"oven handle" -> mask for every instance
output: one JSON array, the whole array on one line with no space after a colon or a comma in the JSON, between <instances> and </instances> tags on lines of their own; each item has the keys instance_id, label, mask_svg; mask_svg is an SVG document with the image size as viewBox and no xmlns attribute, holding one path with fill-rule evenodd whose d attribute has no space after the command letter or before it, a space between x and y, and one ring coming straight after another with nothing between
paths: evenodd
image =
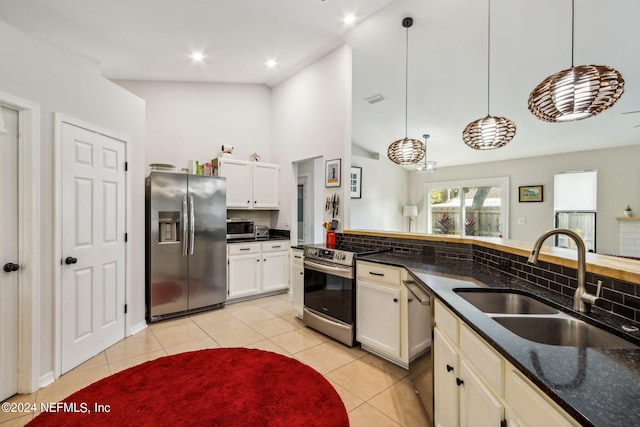
<instances>
[{"instance_id":1,"label":"oven handle","mask_svg":"<svg viewBox=\"0 0 640 427\"><path fill-rule=\"evenodd\" d=\"M306 268L323 273L334 275L345 278L349 279L353 279L353 269L350 267L338 267L330 266L322 264L315 263L311 261L305 260L304 263L304 268Z\"/></svg>"}]
</instances>

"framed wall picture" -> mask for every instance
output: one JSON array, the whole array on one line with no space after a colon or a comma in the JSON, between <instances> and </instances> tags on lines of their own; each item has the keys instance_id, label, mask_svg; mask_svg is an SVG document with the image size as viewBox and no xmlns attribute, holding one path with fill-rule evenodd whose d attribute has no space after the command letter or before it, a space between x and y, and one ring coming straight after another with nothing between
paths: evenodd
<instances>
[{"instance_id":1,"label":"framed wall picture","mask_svg":"<svg viewBox=\"0 0 640 427\"><path fill-rule=\"evenodd\" d=\"M543 185L537 185L535 186L519 186L519 202L543 202Z\"/></svg>"},{"instance_id":2,"label":"framed wall picture","mask_svg":"<svg viewBox=\"0 0 640 427\"><path fill-rule=\"evenodd\" d=\"M353 199L361 199L362 181L362 167L351 167L350 190L352 200Z\"/></svg>"},{"instance_id":3,"label":"framed wall picture","mask_svg":"<svg viewBox=\"0 0 640 427\"><path fill-rule=\"evenodd\" d=\"M334 159L332 160L327 160L325 163L326 167L325 176L325 187L340 187L341 183L340 176L341 178L341 159Z\"/></svg>"}]
</instances>

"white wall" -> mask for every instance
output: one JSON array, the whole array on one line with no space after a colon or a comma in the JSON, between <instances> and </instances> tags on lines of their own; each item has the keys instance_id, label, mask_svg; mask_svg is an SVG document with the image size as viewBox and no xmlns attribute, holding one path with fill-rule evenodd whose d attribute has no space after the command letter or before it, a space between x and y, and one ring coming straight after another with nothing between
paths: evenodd
<instances>
[{"instance_id":1,"label":"white wall","mask_svg":"<svg viewBox=\"0 0 640 427\"><path fill-rule=\"evenodd\" d=\"M144 145L144 101L100 76L94 64L73 54L52 46L43 44L0 21L0 57L2 61L0 68L0 90L12 95L40 105L41 117L40 187L41 197L39 201L41 223L41 265L31 267L40 269L40 308L34 308L40 312L41 325L40 348L40 372L33 374L41 377L52 372L54 368L54 273L57 260L53 259L54 239L54 155L53 144L54 132L53 113L57 112L130 137L132 141L130 164L128 179L132 180L131 228L128 248L133 256L132 283L128 284L132 292L132 299L129 303L129 325L135 325L144 321L144 216Z\"/></svg>"},{"instance_id":2,"label":"white wall","mask_svg":"<svg viewBox=\"0 0 640 427\"><path fill-rule=\"evenodd\" d=\"M281 208L275 227L291 229L292 235L296 235L296 188L297 176L295 176L293 162L319 157L325 160L341 159L341 187L323 188L322 200L335 192L339 195L341 202L338 218L340 222L340 229L349 228L350 208L349 190L346 182L351 161L351 50L347 45L343 45L272 89L272 137L273 143L272 160L281 165ZM322 235L321 224L314 224L318 235ZM325 211L323 220L332 219Z\"/></svg>"},{"instance_id":3,"label":"white wall","mask_svg":"<svg viewBox=\"0 0 640 427\"><path fill-rule=\"evenodd\" d=\"M362 167L362 199L351 199L351 229L367 229L393 231L408 231L409 222L402 215L403 206L408 203L408 181L410 172L390 161L385 154L381 154L379 160L356 156L352 156L352 165ZM416 231L414 226L411 231Z\"/></svg>"},{"instance_id":4,"label":"white wall","mask_svg":"<svg viewBox=\"0 0 640 427\"><path fill-rule=\"evenodd\" d=\"M235 145L234 158L248 160L254 152L260 155L262 162L271 162L271 90L264 85L178 82L162 82L117 80L116 83L146 100L146 125L145 164L156 163L176 164L178 171L186 166L191 158L204 163L220 155L222 143Z\"/></svg>"},{"instance_id":5,"label":"white wall","mask_svg":"<svg viewBox=\"0 0 640 427\"><path fill-rule=\"evenodd\" d=\"M619 250L619 223L615 218L623 215L624 208L628 203L636 212L640 211L640 146L634 146L528 158L444 168L439 168L435 174L409 174L410 201L424 207L425 182L436 182L480 178L509 176L510 180L509 238L522 241L533 242L542 232L554 227L553 206L553 186L554 174L559 172L596 169L598 173L597 218L597 252L605 254L617 254ZM543 203L518 203L518 186L543 185ZM416 222L418 232L426 232L426 218L422 211L420 217ZM518 218L525 218L525 224L518 224Z\"/></svg>"}]
</instances>

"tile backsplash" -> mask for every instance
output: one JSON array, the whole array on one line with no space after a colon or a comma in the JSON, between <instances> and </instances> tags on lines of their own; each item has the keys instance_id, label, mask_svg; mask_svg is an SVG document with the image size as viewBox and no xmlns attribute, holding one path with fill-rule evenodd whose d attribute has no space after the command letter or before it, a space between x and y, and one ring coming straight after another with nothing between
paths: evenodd
<instances>
[{"instance_id":1,"label":"tile backsplash","mask_svg":"<svg viewBox=\"0 0 640 427\"><path fill-rule=\"evenodd\" d=\"M577 269L541 261L536 265L527 264L527 257L480 246L456 243L428 241L400 238L392 238L338 233L337 237L338 245L350 250L369 250L391 248L395 254L417 258L421 261L430 264L468 261L494 269L534 285L571 298L577 286ZM640 285L592 273L587 273L587 290L591 293L595 293L597 281L602 280L602 299L597 305L601 309L626 319L640 322Z\"/></svg>"}]
</instances>

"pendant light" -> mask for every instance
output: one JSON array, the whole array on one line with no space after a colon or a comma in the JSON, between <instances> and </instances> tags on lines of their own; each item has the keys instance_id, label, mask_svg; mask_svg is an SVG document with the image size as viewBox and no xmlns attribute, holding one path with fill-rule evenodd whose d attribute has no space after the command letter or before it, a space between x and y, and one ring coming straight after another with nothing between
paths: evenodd
<instances>
[{"instance_id":1,"label":"pendant light","mask_svg":"<svg viewBox=\"0 0 640 427\"><path fill-rule=\"evenodd\" d=\"M573 63L574 49L574 11L575 1L572 0L571 68L557 72L543 80L531 93L528 100L528 108L538 119L549 122L564 122L580 120L596 115L608 109L620 98L624 91L624 81L621 74L612 67L600 65L584 65L575 67Z\"/></svg>"},{"instance_id":2,"label":"pendant light","mask_svg":"<svg viewBox=\"0 0 640 427\"><path fill-rule=\"evenodd\" d=\"M388 148L387 154L389 159L395 163L401 165L415 164L424 158L425 154L425 145L419 140L407 138L408 106L408 29L413 25L413 18L407 17L402 20L402 25L406 30L406 44L405 67L405 138L392 142Z\"/></svg>"},{"instance_id":3,"label":"pendant light","mask_svg":"<svg viewBox=\"0 0 640 427\"><path fill-rule=\"evenodd\" d=\"M431 136L428 134L424 134L423 137L425 140L425 148L424 163L420 163L416 164L415 170L417 173L421 173L428 172L435 173L437 168L437 161L427 161L427 154L426 150L427 144L427 139Z\"/></svg>"},{"instance_id":4,"label":"pendant light","mask_svg":"<svg viewBox=\"0 0 640 427\"><path fill-rule=\"evenodd\" d=\"M514 122L505 117L493 116L489 115L490 105L490 55L491 27L490 23L491 13L491 1L489 0L488 17L487 80L487 116L469 123L463 131L463 140L469 147L479 150L485 150L496 149L504 146L510 142L515 135L516 129Z\"/></svg>"}]
</instances>

